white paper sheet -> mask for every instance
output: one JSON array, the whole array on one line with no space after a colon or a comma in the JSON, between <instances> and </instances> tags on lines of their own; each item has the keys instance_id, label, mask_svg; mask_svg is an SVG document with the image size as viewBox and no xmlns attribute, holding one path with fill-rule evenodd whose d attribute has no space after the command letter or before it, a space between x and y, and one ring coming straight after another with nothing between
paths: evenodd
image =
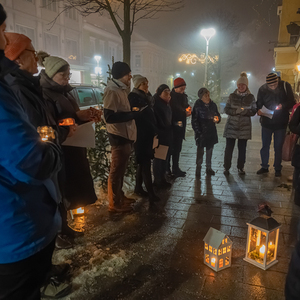
<instances>
[{"instance_id":1,"label":"white paper sheet","mask_svg":"<svg viewBox=\"0 0 300 300\"><path fill-rule=\"evenodd\" d=\"M271 119L273 118L274 111L270 110L264 106L261 108L261 111L262 115L267 117Z\"/></svg>"},{"instance_id":2,"label":"white paper sheet","mask_svg":"<svg viewBox=\"0 0 300 300\"><path fill-rule=\"evenodd\" d=\"M158 159L166 160L167 155L169 147L164 145L159 145L157 149L156 147L155 150L154 157Z\"/></svg>"},{"instance_id":3,"label":"white paper sheet","mask_svg":"<svg viewBox=\"0 0 300 300\"><path fill-rule=\"evenodd\" d=\"M94 148L95 146L95 122L91 121L78 126L73 136L67 138L62 144L62 145L66 146L83 147Z\"/></svg>"}]
</instances>

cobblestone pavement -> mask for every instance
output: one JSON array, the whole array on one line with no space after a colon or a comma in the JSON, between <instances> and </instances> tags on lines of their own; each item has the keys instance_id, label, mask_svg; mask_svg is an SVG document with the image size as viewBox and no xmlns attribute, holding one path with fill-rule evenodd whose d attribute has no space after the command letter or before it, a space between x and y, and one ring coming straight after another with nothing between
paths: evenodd
<instances>
[{"instance_id":1,"label":"cobblestone pavement","mask_svg":"<svg viewBox=\"0 0 300 300\"><path fill-rule=\"evenodd\" d=\"M296 238L296 228L300 212L291 199L290 183L286 180L293 170L289 162L283 162L282 178L275 178L272 166L268 174L256 175L256 171L260 168L260 125L257 118L253 118L253 139L248 142L247 152L246 175L238 175L236 167L236 148L233 160L233 166L227 179L223 174L223 159L225 140L222 136L225 123L225 119L218 125L219 141L214 150L212 167L216 172L216 176L206 177L203 169L200 180L195 180L195 157L196 149L192 131L188 132L181 156L181 168L187 172L187 177L175 179L171 190L159 193L162 198L160 208L163 212L149 212L147 200L138 200L133 214L109 216L105 205L92 205L86 215L86 232L84 237L76 239L77 245L73 250L61 250L56 253L56 262L69 261L73 268L74 293L64 299L112 299L172 299L176 300L203 299L237 299L241 300L264 299L284 299L284 284L290 258ZM257 203L268 201L274 212L273 217L282 224L280 231L278 255L278 263L266 271L260 269L244 261L246 244L247 223L259 215L256 211ZM233 242L232 267L216 273L203 264L203 238L211 226L229 235ZM271 166L273 163L273 151L271 151Z\"/></svg>"}]
</instances>

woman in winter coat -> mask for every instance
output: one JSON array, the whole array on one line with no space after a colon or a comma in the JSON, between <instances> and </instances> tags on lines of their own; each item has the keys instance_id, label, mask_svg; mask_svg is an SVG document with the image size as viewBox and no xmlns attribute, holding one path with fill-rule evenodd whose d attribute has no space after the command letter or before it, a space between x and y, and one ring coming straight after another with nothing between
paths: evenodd
<instances>
[{"instance_id":1,"label":"woman in winter coat","mask_svg":"<svg viewBox=\"0 0 300 300\"><path fill-rule=\"evenodd\" d=\"M192 115L192 126L195 133L195 139L197 147L196 170L195 174L196 178L200 178L201 174L201 168L203 160L204 148L206 148L206 173L208 176L215 175L215 173L212 169L211 165L211 161L213 150L214 144L218 143L218 137L216 128L215 124L221 122L221 117L218 111L217 106L210 98L210 92L205 88L201 88L198 92L199 99L196 102L193 108Z\"/></svg>"},{"instance_id":2,"label":"woman in winter coat","mask_svg":"<svg viewBox=\"0 0 300 300\"><path fill-rule=\"evenodd\" d=\"M153 138L157 133L156 126L156 122L153 109L153 99L148 89L148 79L140 75L133 75L133 79L134 87L132 91L128 96L132 112L133 111L138 111L143 110L141 117L135 119L137 130L137 139L134 145L136 160L138 165L136 173L136 184L134 192L141 196L149 196L149 200L150 204L161 199L155 195L153 188L151 169L151 161L154 157L153 144ZM147 192L142 188L143 181L146 187Z\"/></svg>"},{"instance_id":3,"label":"woman in winter coat","mask_svg":"<svg viewBox=\"0 0 300 300\"><path fill-rule=\"evenodd\" d=\"M82 124L89 121L100 121L100 116L95 109L80 110L76 101L70 93L72 88L68 83L71 75L69 63L62 58L51 56L44 52L38 52L40 64L46 68L42 70L40 76L40 82L43 92L43 96L49 103L49 105L52 109L52 113L57 122L62 119L69 118L73 118L78 125ZM93 180L90 171L86 148L69 146L62 146L64 156L63 185L62 184L63 195L66 201L65 205L68 210L79 208L95 202L97 198L94 189Z\"/></svg>"},{"instance_id":4,"label":"woman in winter coat","mask_svg":"<svg viewBox=\"0 0 300 300\"><path fill-rule=\"evenodd\" d=\"M251 139L252 126L251 123L251 117L255 115L257 110L256 107L255 97L250 92L248 88L248 80L246 72L242 72L237 82L237 89L230 95L226 105L224 111L228 116L223 135L226 139L226 145L224 159L224 174L229 176L229 170L231 166L232 156L236 140L238 140L238 154L237 167L240 175L245 175L244 166L246 159L246 150L247 140Z\"/></svg>"},{"instance_id":5,"label":"woman in winter coat","mask_svg":"<svg viewBox=\"0 0 300 300\"><path fill-rule=\"evenodd\" d=\"M154 108L153 106L156 121L157 123L158 135L159 145L169 146L169 149L167 155L166 160L154 158L153 163L154 183L157 188L167 188L172 187L170 183L166 181L165 176L167 169L167 164L170 153L170 148L172 140L172 112L171 108L169 104L171 98L170 93L170 88L165 84L163 84L158 87L155 95L154 96Z\"/></svg>"}]
</instances>

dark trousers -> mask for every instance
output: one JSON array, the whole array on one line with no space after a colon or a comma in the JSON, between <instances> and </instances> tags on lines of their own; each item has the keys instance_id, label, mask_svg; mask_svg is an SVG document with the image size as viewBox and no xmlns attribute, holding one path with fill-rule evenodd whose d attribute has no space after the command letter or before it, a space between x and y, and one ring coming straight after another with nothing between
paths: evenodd
<instances>
[{"instance_id":1,"label":"dark trousers","mask_svg":"<svg viewBox=\"0 0 300 300\"><path fill-rule=\"evenodd\" d=\"M168 162L170 158L170 150L169 150L167 155L166 160L165 160L154 158L153 163L153 170L154 180L155 184L160 184L166 181L165 176L167 170L168 164Z\"/></svg>"},{"instance_id":2,"label":"dark trousers","mask_svg":"<svg viewBox=\"0 0 300 300\"><path fill-rule=\"evenodd\" d=\"M136 183L135 190L141 190L143 181L149 194L150 195L154 195L152 179L151 170L151 159L147 160L146 160L139 164L138 165L136 173Z\"/></svg>"},{"instance_id":3,"label":"dark trousers","mask_svg":"<svg viewBox=\"0 0 300 300\"><path fill-rule=\"evenodd\" d=\"M171 154L172 158L172 172L175 173L179 170L179 163L180 155L182 148L183 139L180 137L176 137L174 133L173 137ZM169 160L170 162L170 157Z\"/></svg>"},{"instance_id":4,"label":"dark trousers","mask_svg":"<svg viewBox=\"0 0 300 300\"><path fill-rule=\"evenodd\" d=\"M225 170L229 170L231 167L233 150L234 150L236 139L230 138L226 138L226 145L224 159L224 166ZM246 159L246 152L247 140L245 139L238 139L238 153L237 168L239 169L243 169Z\"/></svg>"},{"instance_id":5,"label":"dark trousers","mask_svg":"<svg viewBox=\"0 0 300 300\"><path fill-rule=\"evenodd\" d=\"M32 256L23 260L14 263L4 264L0 264L0 300L41 300L40 289L46 278L46 274L50 271L53 251L55 246L55 238L50 244L40 251Z\"/></svg>"},{"instance_id":6,"label":"dark trousers","mask_svg":"<svg viewBox=\"0 0 300 300\"><path fill-rule=\"evenodd\" d=\"M204 147L199 147L198 145L197 150L196 167L196 172L200 172L203 161L204 151ZM213 150L213 147L209 148L205 147L206 149L206 167L207 169L211 169L211 162Z\"/></svg>"},{"instance_id":7,"label":"dark trousers","mask_svg":"<svg viewBox=\"0 0 300 300\"><path fill-rule=\"evenodd\" d=\"M113 146L111 148L111 160L110 171L108 179L108 195L109 205L111 208L122 205L123 199L124 194L122 190L124 177L132 149L132 143L127 143L123 145Z\"/></svg>"},{"instance_id":8,"label":"dark trousers","mask_svg":"<svg viewBox=\"0 0 300 300\"><path fill-rule=\"evenodd\" d=\"M283 129L273 130L262 127L262 147L260 151L262 164L261 162L262 169L263 168L268 169L269 165L268 163L269 161L269 152L273 134L274 134L274 150L275 152L274 167L276 171L281 171L282 167L281 163L282 161L282 149L285 137L286 131L286 129Z\"/></svg>"}]
</instances>

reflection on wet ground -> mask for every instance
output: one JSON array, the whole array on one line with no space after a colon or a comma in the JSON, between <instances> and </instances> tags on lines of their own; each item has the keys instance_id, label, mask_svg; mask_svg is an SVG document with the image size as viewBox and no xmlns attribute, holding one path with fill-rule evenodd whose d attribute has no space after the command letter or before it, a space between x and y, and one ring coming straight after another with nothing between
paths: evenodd
<instances>
[{"instance_id":1,"label":"reflection on wet ground","mask_svg":"<svg viewBox=\"0 0 300 300\"><path fill-rule=\"evenodd\" d=\"M256 171L260 168L260 126L257 119L253 119L253 139L248 142L247 162L245 167L246 175L238 175L236 166L236 150L233 159L232 168L228 177L223 176L223 157L225 141L222 135L225 121L218 125L219 141L214 150L212 167L216 172L216 176L206 177L203 167L200 181L195 179L195 156L196 150L192 131L188 132L181 156L181 168L188 173L185 178L176 178L171 189L160 193L162 200L157 211L149 211L147 200L139 199L135 205L135 212L127 215L109 215L105 204L100 202L89 207L85 215L85 235L76 240L77 245L74 249L56 251L54 262L68 261L72 265L73 273L74 292L64 299L106 300L127 299L145 300L162 299L186 300L193 299L284 299L284 285L290 257L296 237L296 228L300 213L300 209L295 207L291 199L290 183L286 180L293 170L289 163L285 162L281 178L275 178L272 167L269 174L256 175ZM266 271L260 269L244 261L247 235L247 223L259 215L256 211L258 203L268 201L274 212L273 217L282 225L279 238L278 263ZM214 227L228 235L233 242L232 263L231 267L217 273L203 264L204 251L203 238L210 227Z\"/></svg>"}]
</instances>

